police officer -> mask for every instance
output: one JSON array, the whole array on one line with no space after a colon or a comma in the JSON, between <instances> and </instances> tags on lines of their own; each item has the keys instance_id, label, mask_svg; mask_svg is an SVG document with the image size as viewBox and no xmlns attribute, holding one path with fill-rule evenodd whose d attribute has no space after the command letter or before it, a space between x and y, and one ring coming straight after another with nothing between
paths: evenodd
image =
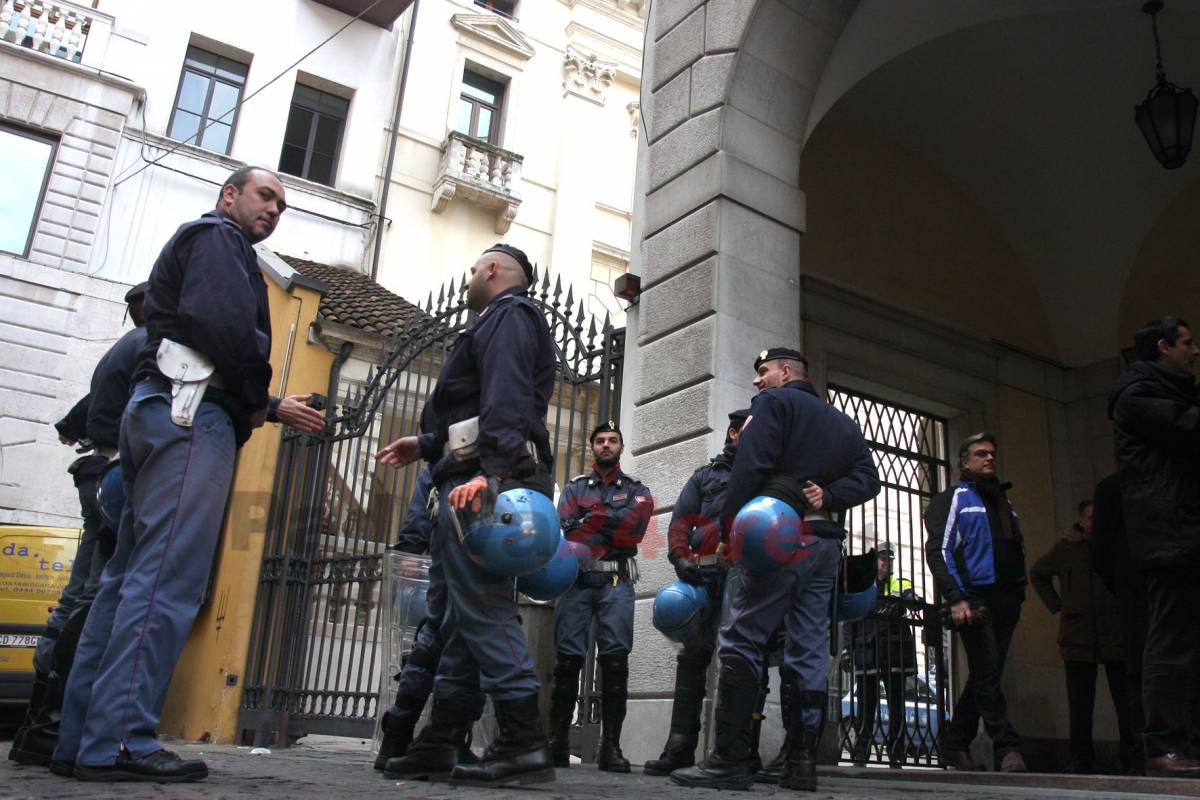
<instances>
[{"instance_id":1,"label":"police officer","mask_svg":"<svg viewBox=\"0 0 1200 800\"><path fill-rule=\"evenodd\" d=\"M687 639L677 657L677 668L669 736L661 756L644 764L644 773L650 775L668 775L674 770L692 765L701 727L700 717L703 699L706 693L706 674L715 649L721 601L724 593L724 571L715 552L720 540L720 520L727 483L731 474L741 427L749 413L749 408L731 412L723 451L693 473L684 486L674 506L668 533L669 559L681 581L706 588L714 605L708 623Z\"/></svg>"},{"instance_id":2,"label":"police officer","mask_svg":"<svg viewBox=\"0 0 1200 800\"><path fill-rule=\"evenodd\" d=\"M398 683L395 701L385 713L381 725L383 736L374 766L375 770L386 770L388 761L404 756L412 740L416 724L433 689L435 676L445 642L442 623L446 605L444 580L431 581L425 597L428 614L418 625L412 646L395 678ZM423 467L418 474L405 518L392 549L400 552L418 555L430 552L433 522L427 511L428 500L434 484L429 467ZM469 748L469 731L458 747L457 761L473 761L474 757ZM471 714L474 720L482 711L483 695L478 693L475 698L477 707Z\"/></svg>"},{"instance_id":3,"label":"police officer","mask_svg":"<svg viewBox=\"0 0 1200 800\"><path fill-rule=\"evenodd\" d=\"M442 368L431 402L436 422L433 431L396 440L375 455L381 463L399 468L421 457L434 463L431 474L438 493L438 519L432 538L434 563L442 569L447 593L446 644L437 670L431 719L403 757L388 761L385 774L417 777L449 772L452 784L495 786L517 781L528 783L553 779L553 765L538 713L538 682L518 614L513 579L490 574L471 558L455 529L466 530L480 518L484 500L497 492L524 486L552 498L551 451L544 419L555 382L556 361L551 334L539 308L527 295L534 271L523 251L499 243L485 251L472 266L466 301L479 317L457 338ZM500 732L479 766L456 763L459 745L477 714L476 698L481 688L492 697ZM469 431L477 418L475 441L449 451L451 426Z\"/></svg>"},{"instance_id":4,"label":"police officer","mask_svg":"<svg viewBox=\"0 0 1200 800\"><path fill-rule=\"evenodd\" d=\"M57 740L59 715L78 637L99 585L99 576L115 545L116 532L105 526L97 502L97 483L104 468L116 454L121 416L130 393L130 384L138 354L146 339L143 308L147 282L139 283L126 293L127 312L136 327L126 333L103 355L93 372L88 393L56 427L62 442L92 451L75 460L69 468L79 496L83 525L68 583L46 623L46 630L38 642L34 655L35 681L23 726L17 731L8 757L19 763L44 765L50 762Z\"/></svg>"},{"instance_id":5,"label":"police officer","mask_svg":"<svg viewBox=\"0 0 1200 800\"><path fill-rule=\"evenodd\" d=\"M855 672L858 701L855 745L852 752L852 762L863 767L868 759L870 746L874 739L881 681L887 693L888 715L886 738L889 766L898 768L904 763L906 748L905 687L907 677L916 673L915 637L906 619L903 605L892 601L878 600L873 615L850 625L850 648ZM876 584L878 597L914 601L918 600L911 581L893 575L894 549L890 542L885 542L876 547L877 565Z\"/></svg>"},{"instance_id":6,"label":"police officer","mask_svg":"<svg viewBox=\"0 0 1200 800\"><path fill-rule=\"evenodd\" d=\"M216 209L180 227L164 247L151 272L145 301L147 337L134 372L134 388L122 418L119 447L126 501L114 553L106 567L82 633L68 685L53 770L87 781L194 781L208 775L204 761L185 761L161 747L154 733L170 678L196 614L220 530L238 447L269 418L313 433L324 428L323 415L305 405L308 396L270 399L270 323L267 292L252 245L271 235L286 205L282 183L269 171L248 167L235 171L223 184ZM162 343L170 341L181 361L194 369L211 367L214 377L191 407L173 405L172 384L163 376L156 357Z\"/></svg>"},{"instance_id":7,"label":"police officer","mask_svg":"<svg viewBox=\"0 0 1200 800\"><path fill-rule=\"evenodd\" d=\"M551 709L552 749L556 767L569 765L569 726L577 702L579 675L585 658L593 617L597 623L597 663L600 669L602 730L597 766L601 770L628 773L631 765L621 752L619 741L626 710L628 678L628 654L632 648L637 546L644 536L654 505L648 488L619 468L624 438L612 420L594 427L590 439L594 462L591 472L575 477L564 486L557 506L566 538L588 545L592 556L571 588L556 601L555 612L556 657Z\"/></svg>"},{"instance_id":8,"label":"police officer","mask_svg":"<svg viewBox=\"0 0 1200 800\"><path fill-rule=\"evenodd\" d=\"M786 721L790 737L782 787L814 791L816 754L826 704L829 610L840 559L840 543L845 534L835 516L874 497L881 487L871 453L856 423L820 399L807 377L807 360L795 349L779 347L763 351L755 361L757 394L742 432L724 503L722 536L728 541L729 525L741 507L756 496L767 495L782 500L803 516L804 523L796 555L764 575L747 574L732 598L729 620L721 630L719 643L720 665L715 749L701 764L672 772L672 781L683 786L748 789L753 780L749 745L753 714L759 699L762 662L770 637L781 625L786 625L785 661L795 685L796 708Z\"/></svg>"}]
</instances>

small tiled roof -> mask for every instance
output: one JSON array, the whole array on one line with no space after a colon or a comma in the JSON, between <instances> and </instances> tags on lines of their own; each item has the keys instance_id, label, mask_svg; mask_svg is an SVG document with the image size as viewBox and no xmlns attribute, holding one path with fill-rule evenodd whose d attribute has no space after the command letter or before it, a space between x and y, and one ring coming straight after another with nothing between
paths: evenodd
<instances>
[{"instance_id":1,"label":"small tiled roof","mask_svg":"<svg viewBox=\"0 0 1200 800\"><path fill-rule=\"evenodd\" d=\"M429 319L428 315L412 303L386 289L363 274L351 269L336 267L279 253L281 258L300 273L328 285L331 290L322 297L319 309L321 319L390 337L399 335L405 326Z\"/></svg>"}]
</instances>

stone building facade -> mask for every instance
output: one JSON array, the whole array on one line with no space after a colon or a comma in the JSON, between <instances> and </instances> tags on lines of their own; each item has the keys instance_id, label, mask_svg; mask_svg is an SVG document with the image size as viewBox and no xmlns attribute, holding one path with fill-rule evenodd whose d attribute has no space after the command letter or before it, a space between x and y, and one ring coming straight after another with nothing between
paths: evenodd
<instances>
[{"instance_id":1,"label":"stone building facade","mask_svg":"<svg viewBox=\"0 0 1200 800\"><path fill-rule=\"evenodd\" d=\"M812 360L817 388L842 387L943 418L951 451L967 432L989 428L1000 435L1002 467L1023 520L1031 563L1074 521L1074 507L1114 465L1104 400L1137 324L1158 315L1195 313L1200 286L1189 264L1199 242L1192 219L1200 197L1196 160L1175 171L1162 170L1144 144L1130 113L1152 83L1153 50L1148 21L1135 6L1103 0L1017 3L847 0L656 0L647 22L642 105L648 135L640 144L632 270L643 278L644 292L629 324L625 412L635 474L652 475L662 522L687 474L719 449L726 413L750 399L753 355L768 345L799 345ZM1051 615L1030 601L1015 640L1005 685L1018 729L1031 740L1032 763L1050 768L1067 726L1065 690ZM662 744L672 652L648 627L651 592L671 577L664 560L644 564L645 594L639 605L639 642L631 672L641 699L630 729L647 735L625 748L640 758ZM1170 74L1186 85L1200 75L1200 59L1189 45L1200 31L1200 6L1181 1L1158 19ZM1110 710L1101 702L1102 738L1116 737Z\"/></svg>"}]
</instances>

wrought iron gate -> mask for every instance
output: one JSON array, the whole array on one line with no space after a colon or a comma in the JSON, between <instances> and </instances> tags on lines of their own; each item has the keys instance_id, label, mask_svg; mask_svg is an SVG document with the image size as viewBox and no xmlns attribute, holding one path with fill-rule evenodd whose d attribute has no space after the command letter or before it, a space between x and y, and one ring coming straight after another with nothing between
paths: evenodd
<instances>
[{"instance_id":1,"label":"wrought iron gate","mask_svg":"<svg viewBox=\"0 0 1200 800\"><path fill-rule=\"evenodd\" d=\"M840 740L844 759L860 763L902 758L906 764L941 765L940 732L947 718L949 675L946 667L947 635L940 622L933 579L926 565L922 514L932 498L947 486L949 475L945 419L833 385L828 387L828 401L858 422L874 454L882 485L881 493L870 503L853 510L846 520L848 552L856 555L889 542L894 553L892 576L902 582L889 596L882 596L866 621L842 625L839 693L841 708Z\"/></svg>"},{"instance_id":2,"label":"wrought iron gate","mask_svg":"<svg viewBox=\"0 0 1200 800\"><path fill-rule=\"evenodd\" d=\"M370 737L377 717L379 671L382 667L381 608L382 554L402 522L419 464L400 470L377 468L372 456L384 443L418 431L420 414L449 348L473 318L453 282L434 299L430 298L391 342L384 357L359 381L339 378L347 349L335 364L330 384L339 394L327 411L327 432L308 436L289 429L283 435L268 521L239 721L243 740L252 731L257 745L276 733L281 743L307 732ZM619 417L625 330L590 318L571 292L544 274L529 292L548 321L558 358L558 377L547 420L554 455L555 479L561 485L589 462L587 436L597 420Z\"/></svg>"}]
</instances>

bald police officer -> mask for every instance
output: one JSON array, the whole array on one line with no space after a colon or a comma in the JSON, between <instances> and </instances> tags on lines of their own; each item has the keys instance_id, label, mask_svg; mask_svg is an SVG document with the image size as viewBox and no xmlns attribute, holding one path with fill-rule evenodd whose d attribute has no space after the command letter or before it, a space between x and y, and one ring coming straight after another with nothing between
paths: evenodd
<instances>
[{"instance_id":1,"label":"bald police officer","mask_svg":"<svg viewBox=\"0 0 1200 800\"><path fill-rule=\"evenodd\" d=\"M749 744L753 714L758 702L763 656L770 638L781 624L786 625L785 663L795 684L796 709L786 721L789 732L787 762L780 784L786 788L815 791L816 753L826 706L829 612L845 533L835 516L876 496L881 484L869 449L857 424L821 400L807 377L807 360L797 350L781 347L763 351L755 361L757 395L743 429L723 509L722 551L726 551L730 522L747 502L759 495L776 497L804 516L795 554L773 571L760 575L747 574L731 601L730 618L720 632L720 667L715 750L699 765L672 772L672 781L683 786L747 790L753 781Z\"/></svg>"},{"instance_id":2,"label":"bald police officer","mask_svg":"<svg viewBox=\"0 0 1200 800\"><path fill-rule=\"evenodd\" d=\"M560 495L558 510L566 538L588 545L592 555L572 587L558 599L555 609L556 657L551 711L552 749L556 767L569 765L569 728L577 700L579 676L586 654L592 619L597 621L597 659L601 680L602 733L597 764L600 770L628 773L631 765L621 752L619 741L626 710L629 653L633 646L634 586L636 574L635 556L654 507L648 488L619 468L624 440L614 421L610 420L595 427L590 437L594 461L592 470L569 481Z\"/></svg>"},{"instance_id":3,"label":"bald police officer","mask_svg":"<svg viewBox=\"0 0 1200 800\"><path fill-rule=\"evenodd\" d=\"M555 382L556 362L553 341L541 310L527 295L534 271L526 255L515 247L497 243L475 261L467 287L467 304L479 316L456 340L445 361L430 401L435 422L429 432L396 440L375 455L381 463L399 468L422 457L434 464L431 473L438 493L438 518L430 546L434 565L442 571L448 607L442 622L446 641L437 671L431 719L402 758L393 758L385 765L385 775L431 776L449 771L452 784L489 786L554 780L553 766L538 712L538 682L518 614L513 579L489 573L473 560L456 532L456 513L464 531L478 520L485 495L521 486L553 497L552 456L544 418ZM458 747L477 714L476 699L481 688L492 697L500 732L479 765L457 764ZM475 451L448 451L450 426L478 418ZM430 592L436 591L432 569Z\"/></svg>"}]
</instances>

